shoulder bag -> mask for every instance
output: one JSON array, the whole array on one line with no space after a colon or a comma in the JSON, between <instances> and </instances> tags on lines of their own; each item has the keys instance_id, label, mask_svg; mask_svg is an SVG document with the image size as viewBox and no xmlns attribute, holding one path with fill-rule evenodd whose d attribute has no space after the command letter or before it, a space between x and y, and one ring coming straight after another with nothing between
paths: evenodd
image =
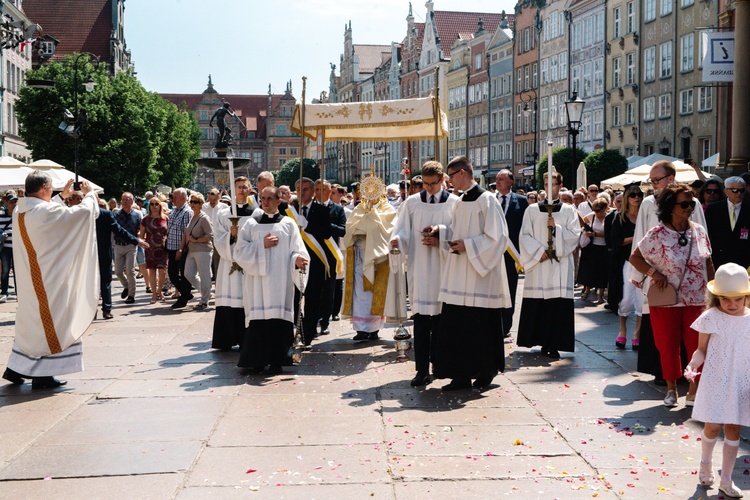
<instances>
[{"instance_id":1,"label":"shoulder bag","mask_svg":"<svg viewBox=\"0 0 750 500\"><path fill-rule=\"evenodd\" d=\"M678 303L678 296L679 290L684 279L692 252L693 242L695 235L689 241L690 245L685 267L684 269L677 288L667 283L665 287L661 289L653 285L649 286L647 297L649 307L663 307L675 305ZM692 224L691 222L690 228L692 228Z\"/></svg>"}]
</instances>

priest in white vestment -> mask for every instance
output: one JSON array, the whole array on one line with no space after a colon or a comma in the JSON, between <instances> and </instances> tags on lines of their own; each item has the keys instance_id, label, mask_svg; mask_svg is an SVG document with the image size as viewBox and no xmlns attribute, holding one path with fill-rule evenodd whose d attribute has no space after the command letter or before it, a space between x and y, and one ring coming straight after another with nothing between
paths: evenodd
<instances>
[{"instance_id":1,"label":"priest in white vestment","mask_svg":"<svg viewBox=\"0 0 750 500\"><path fill-rule=\"evenodd\" d=\"M449 226L458 197L443 190L443 166L437 161L427 161L422 168L423 191L409 197L400 205L398 217L390 245L408 256L408 287L414 324L414 344L416 376L411 380L411 385L415 387L430 383L429 373L430 361L435 358L436 338L439 325L441 304L438 299L440 283L445 256L436 245L428 244L424 236L423 231L437 225Z\"/></svg>"},{"instance_id":2,"label":"priest in white vestment","mask_svg":"<svg viewBox=\"0 0 750 500\"><path fill-rule=\"evenodd\" d=\"M649 176L654 194L644 198L639 210L633 237L633 250L637 248L638 243L643 239L648 231L659 224L657 213L658 209L656 200L663 189L675 183L676 169L670 161L660 160L653 164ZM639 341L637 371L654 375L657 380L663 383L660 356L654 342L650 318L650 312L647 300L644 300ZM706 227L705 216L701 204L697 203L690 217L691 221ZM644 282L643 294L647 293L650 280L644 280L645 276L632 267L630 279L639 286Z\"/></svg>"},{"instance_id":3,"label":"priest in white vestment","mask_svg":"<svg viewBox=\"0 0 750 500\"><path fill-rule=\"evenodd\" d=\"M215 303L216 309L213 329L212 348L228 351L234 346L241 345L245 335L245 313L243 307L243 270L233 259L233 250L239 230L255 211L248 203L248 194L251 189L249 180L243 176L235 178L235 193L238 221L238 225L232 225L231 219L232 215L231 207L225 205L221 207L212 220L214 227L214 251L218 253L220 257L215 283Z\"/></svg>"},{"instance_id":4,"label":"priest in white vestment","mask_svg":"<svg viewBox=\"0 0 750 500\"><path fill-rule=\"evenodd\" d=\"M560 172L553 172L552 192L546 202L530 205L524 213L519 241L521 262L525 271L524 289L517 340L517 345L525 347L541 346L544 354L553 359L560 358L559 351L574 351L575 341L574 296L574 252L577 248L581 228L576 210L573 206L559 201L559 191L563 181ZM553 228L553 245L558 260L550 259L547 255L549 227ZM547 212L546 203L551 203L555 206L551 215Z\"/></svg>"},{"instance_id":5,"label":"priest in white vestment","mask_svg":"<svg viewBox=\"0 0 750 500\"><path fill-rule=\"evenodd\" d=\"M432 367L437 378L452 378L451 382L441 388L447 391L469 388L475 378L474 387L479 388L488 386L499 371L504 371L504 343L502 325L502 309L511 305L504 259L508 241L508 231L502 211L495 196L482 188L474 181L472 165L466 157L460 156L451 160L446 169L454 188L464 193L455 206L450 226L442 225L433 228L433 233L438 235L441 250L446 253L446 262L442 272L439 299L442 303L436 357Z\"/></svg>"},{"instance_id":6,"label":"priest in white vestment","mask_svg":"<svg viewBox=\"0 0 750 500\"><path fill-rule=\"evenodd\" d=\"M98 198L87 181L83 181L81 189L85 196L80 204L70 208L52 200L52 179L46 172L35 170L28 175L25 182L26 197L20 198L13 214L14 235L18 234L13 246L19 306L16 314L15 337L4 378L15 384L22 384L26 378L32 379L32 388L55 388L67 383L54 377L83 370L82 345L80 339L95 317L99 293L99 278L97 248L95 237L95 220L99 213ZM71 195L72 179L66 185L61 195L63 199Z\"/></svg>"},{"instance_id":7,"label":"priest in white vestment","mask_svg":"<svg viewBox=\"0 0 750 500\"><path fill-rule=\"evenodd\" d=\"M256 372L268 367L269 373L280 373L283 366L290 366L294 333L294 286L304 290L304 274L299 273L296 269L306 269L310 258L296 223L292 219L281 214L278 209L281 199L277 187L266 187L260 194L263 211L260 221L250 218L242 226L234 252L234 260L244 268L243 299L247 329L243 343L238 367Z\"/></svg>"}]
</instances>

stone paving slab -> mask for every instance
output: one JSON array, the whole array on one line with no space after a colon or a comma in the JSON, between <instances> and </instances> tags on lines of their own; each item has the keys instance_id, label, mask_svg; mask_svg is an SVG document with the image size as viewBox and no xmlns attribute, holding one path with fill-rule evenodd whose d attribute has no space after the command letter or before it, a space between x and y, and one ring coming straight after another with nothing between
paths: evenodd
<instances>
[{"instance_id":1,"label":"stone paving slab","mask_svg":"<svg viewBox=\"0 0 750 500\"><path fill-rule=\"evenodd\" d=\"M341 394L348 397L365 392L374 392L378 390L377 376L318 376L296 377L292 372L293 368L289 368L289 373L279 376L265 377L261 375L248 376L245 383L239 387L239 395L262 394L300 394L304 393Z\"/></svg>"},{"instance_id":2,"label":"stone paving slab","mask_svg":"<svg viewBox=\"0 0 750 500\"><path fill-rule=\"evenodd\" d=\"M201 441L176 441L170 442L153 441L149 442L103 443L90 444L86 446L72 445L33 446L14 459L12 463L0 470L0 481L11 479L43 479L48 476L53 478L68 477L88 477L167 473L188 470L203 445Z\"/></svg>"},{"instance_id":3,"label":"stone paving slab","mask_svg":"<svg viewBox=\"0 0 750 500\"><path fill-rule=\"evenodd\" d=\"M180 491L176 498L180 500L202 500L207 498L228 499L226 500L251 498L256 499L289 500L336 499L344 499L367 498L379 500L394 500L394 494L392 484L364 483L365 484L299 485L243 486L227 487L188 487Z\"/></svg>"},{"instance_id":4,"label":"stone paving slab","mask_svg":"<svg viewBox=\"0 0 750 500\"><path fill-rule=\"evenodd\" d=\"M265 487L275 485L366 483L389 483L388 465L381 445L340 445L333 446L255 447L240 447L206 448L195 465L187 480L186 486L254 486Z\"/></svg>"},{"instance_id":5,"label":"stone paving slab","mask_svg":"<svg viewBox=\"0 0 750 500\"><path fill-rule=\"evenodd\" d=\"M307 394L291 395L287 394L269 395L244 394L233 398L225 412L225 417L267 417L281 414L304 418L311 415L326 417L342 416L364 416L379 411L376 392L369 392L360 394L358 398L345 398L338 394Z\"/></svg>"},{"instance_id":6,"label":"stone paving slab","mask_svg":"<svg viewBox=\"0 0 750 500\"><path fill-rule=\"evenodd\" d=\"M184 478L184 474L171 473L169 474L154 474L135 476L94 477L65 479L61 478L52 478L30 481L10 481L0 482L0 498L53 498L57 500L71 500L109 498L113 499L132 498L159 500L172 497Z\"/></svg>"},{"instance_id":7,"label":"stone paving slab","mask_svg":"<svg viewBox=\"0 0 750 500\"><path fill-rule=\"evenodd\" d=\"M607 500L618 498L613 492L609 490L598 481L582 481L577 478L558 479L554 478L542 478L540 479L480 480L448 481L412 481L394 485L395 496L397 500L420 500L428 498L453 498L468 499L527 498L550 499L560 498L573 500L594 498Z\"/></svg>"},{"instance_id":8,"label":"stone paving slab","mask_svg":"<svg viewBox=\"0 0 750 500\"><path fill-rule=\"evenodd\" d=\"M387 408L383 408L384 420L386 424L394 427L405 426L487 425L504 425L508 426L525 425L543 425L547 422L534 408L530 407L466 407L461 409L460 413L427 408L403 408L396 412L386 412Z\"/></svg>"},{"instance_id":9,"label":"stone paving slab","mask_svg":"<svg viewBox=\"0 0 750 500\"><path fill-rule=\"evenodd\" d=\"M155 380L119 380L115 381L99 394L104 398L140 398L192 396L199 397L209 397L228 396L237 392L237 385L226 379L216 379L208 377L196 377L186 380L159 379Z\"/></svg>"},{"instance_id":10,"label":"stone paving slab","mask_svg":"<svg viewBox=\"0 0 750 500\"><path fill-rule=\"evenodd\" d=\"M438 408L446 410L469 407L529 407L529 400L515 387L501 376L497 376L490 387L480 392L468 389L459 391L445 392L439 388L449 381L441 380L432 383L425 390L417 390L410 388L394 388L384 387L379 390L379 395L385 411L396 411L400 408Z\"/></svg>"},{"instance_id":11,"label":"stone paving slab","mask_svg":"<svg viewBox=\"0 0 750 500\"><path fill-rule=\"evenodd\" d=\"M227 363L197 363L175 364L150 364L142 363L130 368L121 378L131 380L185 380L189 379L211 377L217 379L229 379L235 381L236 385L244 383L244 378L233 364Z\"/></svg>"}]
</instances>

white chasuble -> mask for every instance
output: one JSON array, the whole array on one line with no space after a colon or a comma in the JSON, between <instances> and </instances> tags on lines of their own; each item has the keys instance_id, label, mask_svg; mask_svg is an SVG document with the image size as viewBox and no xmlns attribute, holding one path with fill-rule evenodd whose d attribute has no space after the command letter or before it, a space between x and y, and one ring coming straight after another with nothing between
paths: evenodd
<instances>
[{"instance_id":1,"label":"white chasuble","mask_svg":"<svg viewBox=\"0 0 750 500\"><path fill-rule=\"evenodd\" d=\"M439 301L453 305L484 308L511 308L511 302L504 261L504 254L508 241L508 229L498 201L491 193L483 191L475 201L459 201L455 204L450 227L440 225L440 248L445 254L445 265L442 272ZM466 251L455 255L448 244L449 240L463 240ZM475 186L467 193L479 187Z\"/></svg>"},{"instance_id":2,"label":"white chasuble","mask_svg":"<svg viewBox=\"0 0 750 500\"><path fill-rule=\"evenodd\" d=\"M407 255L407 271L408 287L412 312L416 314L429 315L440 315L441 305L438 299L441 276L446 256L438 247L431 247L423 245L421 231L428 226L440 225L449 226L455 205L459 200L456 196L450 195L445 203L436 203L432 204L423 202L420 194L415 194L406 199L400 206L399 215L392 235L399 239L399 248L403 254Z\"/></svg>"},{"instance_id":3,"label":"white chasuble","mask_svg":"<svg viewBox=\"0 0 750 500\"><path fill-rule=\"evenodd\" d=\"M282 217L277 223L261 224L251 217L245 221L240 231L234 250L234 260L244 268L244 305L246 325L252 320L282 319L294 323L294 287L300 285L300 274L295 269L295 261L298 256L310 259L296 223L290 217ZM264 239L268 233L278 237L278 245L268 248L264 248Z\"/></svg>"},{"instance_id":4,"label":"white chasuble","mask_svg":"<svg viewBox=\"0 0 750 500\"><path fill-rule=\"evenodd\" d=\"M233 255L230 230L231 224L231 207L225 206L218 211L213 219L214 227L214 251L219 253L220 259L216 274L215 293L215 307L226 307L239 308L243 307L243 270L236 269L232 272L234 264ZM238 227L240 229L250 216L239 217Z\"/></svg>"},{"instance_id":5,"label":"white chasuble","mask_svg":"<svg viewBox=\"0 0 750 500\"><path fill-rule=\"evenodd\" d=\"M548 215L547 211L540 211L539 204L530 205L524 213L519 240L521 261L525 271L524 291L523 296L527 298L539 298L544 299L561 298L574 299L574 258L573 253L577 247L581 229L576 209L571 205L562 203L559 211L552 214L555 221L554 244L558 261L548 260L540 262L548 246L548 230L547 225Z\"/></svg>"},{"instance_id":6,"label":"white chasuble","mask_svg":"<svg viewBox=\"0 0 750 500\"><path fill-rule=\"evenodd\" d=\"M13 251L18 295L18 308L16 316L15 348L32 357L48 356L61 353L76 343L94 319L99 297L99 276L95 224L99 211L95 194L89 193L78 206L69 208L56 202L47 202L35 197L21 197L13 217L14 237Z\"/></svg>"}]
</instances>

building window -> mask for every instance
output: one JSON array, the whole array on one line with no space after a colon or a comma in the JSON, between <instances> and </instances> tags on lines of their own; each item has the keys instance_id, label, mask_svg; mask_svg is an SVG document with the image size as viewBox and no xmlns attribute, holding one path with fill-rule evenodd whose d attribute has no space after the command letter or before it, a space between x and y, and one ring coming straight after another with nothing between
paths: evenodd
<instances>
[{"instance_id":1,"label":"building window","mask_svg":"<svg viewBox=\"0 0 750 500\"><path fill-rule=\"evenodd\" d=\"M548 72L549 60L544 58L541 62L541 84L544 85L548 83Z\"/></svg>"},{"instance_id":2,"label":"building window","mask_svg":"<svg viewBox=\"0 0 750 500\"><path fill-rule=\"evenodd\" d=\"M604 125L604 109L594 110L594 130L593 128L594 135L593 140L597 141L602 140L604 135L603 131Z\"/></svg>"},{"instance_id":3,"label":"building window","mask_svg":"<svg viewBox=\"0 0 750 500\"><path fill-rule=\"evenodd\" d=\"M580 93L580 72L581 68L580 65L572 66L572 91Z\"/></svg>"},{"instance_id":4,"label":"building window","mask_svg":"<svg viewBox=\"0 0 750 500\"><path fill-rule=\"evenodd\" d=\"M558 80L558 57L557 55L550 57L550 82L554 82Z\"/></svg>"},{"instance_id":5,"label":"building window","mask_svg":"<svg viewBox=\"0 0 750 500\"><path fill-rule=\"evenodd\" d=\"M659 118L662 119L671 117L671 93L666 94L659 95Z\"/></svg>"},{"instance_id":6,"label":"building window","mask_svg":"<svg viewBox=\"0 0 750 500\"><path fill-rule=\"evenodd\" d=\"M291 147L290 150L290 155L294 156L298 155L298 148L294 147Z\"/></svg>"},{"instance_id":7,"label":"building window","mask_svg":"<svg viewBox=\"0 0 750 500\"><path fill-rule=\"evenodd\" d=\"M693 111L693 89L688 89L680 91L680 114L691 114Z\"/></svg>"},{"instance_id":8,"label":"building window","mask_svg":"<svg viewBox=\"0 0 750 500\"><path fill-rule=\"evenodd\" d=\"M207 110L200 110L200 121L206 121L209 119Z\"/></svg>"},{"instance_id":9,"label":"building window","mask_svg":"<svg viewBox=\"0 0 750 500\"><path fill-rule=\"evenodd\" d=\"M594 60L594 95L602 95L604 91L604 74L603 67L604 61L602 57L598 59Z\"/></svg>"},{"instance_id":10,"label":"building window","mask_svg":"<svg viewBox=\"0 0 750 500\"><path fill-rule=\"evenodd\" d=\"M522 121L521 123L522 109L521 104L517 104L516 107L516 125L515 129L516 131L516 135L521 135L522 131Z\"/></svg>"},{"instance_id":11,"label":"building window","mask_svg":"<svg viewBox=\"0 0 750 500\"><path fill-rule=\"evenodd\" d=\"M651 121L655 119L655 97L650 97L643 100L643 121Z\"/></svg>"},{"instance_id":12,"label":"building window","mask_svg":"<svg viewBox=\"0 0 750 500\"><path fill-rule=\"evenodd\" d=\"M660 77L663 78L671 77L672 73L672 41L668 41L660 45Z\"/></svg>"},{"instance_id":13,"label":"building window","mask_svg":"<svg viewBox=\"0 0 750 500\"><path fill-rule=\"evenodd\" d=\"M712 87L699 87L698 91L699 97L698 108L698 112L709 111L712 109Z\"/></svg>"},{"instance_id":14,"label":"building window","mask_svg":"<svg viewBox=\"0 0 750 500\"><path fill-rule=\"evenodd\" d=\"M537 63L533 63L532 68L532 88L538 88L538 65Z\"/></svg>"},{"instance_id":15,"label":"building window","mask_svg":"<svg viewBox=\"0 0 750 500\"><path fill-rule=\"evenodd\" d=\"M627 5L627 33L634 33L636 30L636 11L635 2L629 2Z\"/></svg>"},{"instance_id":16,"label":"building window","mask_svg":"<svg viewBox=\"0 0 750 500\"><path fill-rule=\"evenodd\" d=\"M592 82L592 66L591 62L586 62L583 66L583 98L588 97L592 95L592 89L593 91Z\"/></svg>"},{"instance_id":17,"label":"building window","mask_svg":"<svg viewBox=\"0 0 750 500\"><path fill-rule=\"evenodd\" d=\"M621 58L617 57L612 60L613 65L612 82L612 87L617 88L621 87Z\"/></svg>"},{"instance_id":18,"label":"building window","mask_svg":"<svg viewBox=\"0 0 750 500\"><path fill-rule=\"evenodd\" d=\"M278 154L281 155L286 155L287 153L287 151L285 147L281 147L280 149L279 147Z\"/></svg>"},{"instance_id":19,"label":"building window","mask_svg":"<svg viewBox=\"0 0 750 500\"><path fill-rule=\"evenodd\" d=\"M613 18L613 38L620 38L622 35L622 8L618 7L614 9Z\"/></svg>"},{"instance_id":20,"label":"building window","mask_svg":"<svg viewBox=\"0 0 750 500\"><path fill-rule=\"evenodd\" d=\"M550 96L549 120L549 129L553 129L557 127L557 96L555 95Z\"/></svg>"},{"instance_id":21,"label":"building window","mask_svg":"<svg viewBox=\"0 0 750 500\"><path fill-rule=\"evenodd\" d=\"M545 97L541 99L541 107L540 126L541 130L547 130L549 122L549 97Z\"/></svg>"},{"instance_id":22,"label":"building window","mask_svg":"<svg viewBox=\"0 0 750 500\"><path fill-rule=\"evenodd\" d=\"M690 33L681 37L681 71L684 72L693 70L694 64L694 33Z\"/></svg>"},{"instance_id":23,"label":"building window","mask_svg":"<svg viewBox=\"0 0 750 500\"><path fill-rule=\"evenodd\" d=\"M620 113L621 109L619 105L615 105L617 106L612 106L612 126L615 127L620 127L621 125L621 120Z\"/></svg>"},{"instance_id":24,"label":"building window","mask_svg":"<svg viewBox=\"0 0 750 500\"><path fill-rule=\"evenodd\" d=\"M656 0L644 0L644 22L654 21L656 17Z\"/></svg>"},{"instance_id":25,"label":"building window","mask_svg":"<svg viewBox=\"0 0 750 500\"><path fill-rule=\"evenodd\" d=\"M626 72L626 85L633 85L635 82L635 53L630 53L626 55L627 74Z\"/></svg>"},{"instance_id":26,"label":"building window","mask_svg":"<svg viewBox=\"0 0 750 500\"><path fill-rule=\"evenodd\" d=\"M701 157L700 160L702 161L712 156L711 143L711 138L699 138L699 145Z\"/></svg>"},{"instance_id":27,"label":"building window","mask_svg":"<svg viewBox=\"0 0 750 500\"><path fill-rule=\"evenodd\" d=\"M567 74L568 69L567 62L567 52L562 52L564 53L559 54L559 74L561 79L567 79L568 75Z\"/></svg>"},{"instance_id":28,"label":"building window","mask_svg":"<svg viewBox=\"0 0 750 500\"><path fill-rule=\"evenodd\" d=\"M660 11L661 16L664 16L672 13L672 1L674 0L661 0L661 13Z\"/></svg>"},{"instance_id":29,"label":"building window","mask_svg":"<svg viewBox=\"0 0 750 500\"><path fill-rule=\"evenodd\" d=\"M635 124L635 103L626 103L625 108L625 122L627 125L631 125Z\"/></svg>"},{"instance_id":30,"label":"building window","mask_svg":"<svg viewBox=\"0 0 750 500\"><path fill-rule=\"evenodd\" d=\"M558 109L557 113L558 117L558 127L564 127L567 123L567 117L565 105L565 101L567 100L567 93L564 92L558 95Z\"/></svg>"},{"instance_id":31,"label":"building window","mask_svg":"<svg viewBox=\"0 0 750 500\"><path fill-rule=\"evenodd\" d=\"M481 53L475 55L475 70L481 70L482 68L482 55Z\"/></svg>"},{"instance_id":32,"label":"building window","mask_svg":"<svg viewBox=\"0 0 750 500\"><path fill-rule=\"evenodd\" d=\"M694 4L694 0L681 0L681 7L686 7L690 6Z\"/></svg>"},{"instance_id":33,"label":"building window","mask_svg":"<svg viewBox=\"0 0 750 500\"><path fill-rule=\"evenodd\" d=\"M648 82L655 80L655 53L656 47L652 46L644 49L644 81Z\"/></svg>"}]
</instances>

